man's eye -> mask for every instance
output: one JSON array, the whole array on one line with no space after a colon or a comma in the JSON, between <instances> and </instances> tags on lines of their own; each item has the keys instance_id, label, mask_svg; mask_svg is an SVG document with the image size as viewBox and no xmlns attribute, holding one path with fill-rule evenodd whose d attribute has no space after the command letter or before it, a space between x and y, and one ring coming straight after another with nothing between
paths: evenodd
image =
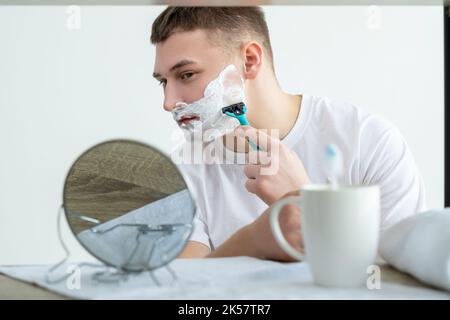
<instances>
[{"instance_id":1,"label":"man's eye","mask_svg":"<svg viewBox=\"0 0 450 320\"><path fill-rule=\"evenodd\" d=\"M164 88L166 84L166 81L164 80L159 80L159 85L162 85Z\"/></svg>"},{"instance_id":2,"label":"man's eye","mask_svg":"<svg viewBox=\"0 0 450 320\"><path fill-rule=\"evenodd\" d=\"M187 73L183 73L180 77L182 80L186 80L192 77L195 74L192 72L185 72Z\"/></svg>"}]
</instances>

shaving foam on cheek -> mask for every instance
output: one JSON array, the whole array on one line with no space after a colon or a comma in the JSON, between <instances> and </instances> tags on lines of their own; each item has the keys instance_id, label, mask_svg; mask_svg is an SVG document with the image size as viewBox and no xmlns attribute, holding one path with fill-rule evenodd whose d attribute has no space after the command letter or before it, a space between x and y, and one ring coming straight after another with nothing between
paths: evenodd
<instances>
[{"instance_id":1,"label":"shaving foam on cheek","mask_svg":"<svg viewBox=\"0 0 450 320\"><path fill-rule=\"evenodd\" d=\"M198 136L196 133L202 133L200 136L205 141L211 141L231 131L239 125L239 122L234 118L224 115L222 111L223 107L236 103L244 101L244 83L235 66L231 64L221 71L218 77L208 84L201 99L189 104L182 102L178 102L172 112L173 117L177 123L180 119L195 117L195 119L179 126L188 138Z\"/></svg>"}]
</instances>

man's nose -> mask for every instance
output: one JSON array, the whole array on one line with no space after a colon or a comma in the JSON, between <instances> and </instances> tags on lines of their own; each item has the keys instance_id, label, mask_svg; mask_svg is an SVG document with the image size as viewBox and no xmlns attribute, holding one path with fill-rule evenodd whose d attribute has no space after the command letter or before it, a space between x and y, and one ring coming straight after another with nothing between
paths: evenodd
<instances>
[{"instance_id":1,"label":"man's nose","mask_svg":"<svg viewBox=\"0 0 450 320\"><path fill-rule=\"evenodd\" d=\"M163 106L164 110L170 112L176 107L176 103L182 101L177 94L173 90L169 90L166 88L164 97L164 101Z\"/></svg>"},{"instance_id":2,"label":"man's nose","mask_svg":"<svg viewBox=\"0 0 450 320\"><path fill-rule=\"evenodd\" d=\"M164 100L164 102L163 107L165 111L170 112L172 111L175 106L174 104L170 104L166 102L168 101Z\"/></svg>"}]
</instances>

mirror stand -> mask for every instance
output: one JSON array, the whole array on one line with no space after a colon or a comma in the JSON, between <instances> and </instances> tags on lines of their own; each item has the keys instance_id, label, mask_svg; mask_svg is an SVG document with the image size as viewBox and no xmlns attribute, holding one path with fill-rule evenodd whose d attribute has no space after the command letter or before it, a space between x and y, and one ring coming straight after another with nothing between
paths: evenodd
<instances>
[{"instance_id":1,"label":"mirror stand","mask_svg":"<svg viewBox=\"0 0 450 320\"><path fill-rule=\"evenodd\" d=\"M120 224L105 230L92 229L92 232L101 234L106 233L118 227L137 227L138 233L136 237L136 245L130 256L121 268L112 267L104 264L83 262L75 265L78 269L88 266L103 269L92 274L92 280L101 283L108 283L126 281L131 274L138 274L149 271L150 277L157 286L163 286L162 282L158 279L154 273L154 269L147 268L139 271L131 271L124 269L133 258L140 244L140 236L150 232L162 232L160 238L153 244L147 261L150 262L153 255L154 249L164 238L178 227L187 227L188 231L192 228L192 224L169 224L152 226L143 224ZM75 269L60 277L51 277L56 273L58 269L66 263L70 256L70 252L62 237L61 226L61 217L64 213L64 207L62 204L58 210L57 219L57 231L59 241L65 252L65 256L62 260L51 267L47 272L45 278L46 283L51 284L55 284L65 280L72 275ZM169 285L173 285L178 279L174 270L165 263L164 267L171 276L172 281Z\"/></svg>"}]
</instances>

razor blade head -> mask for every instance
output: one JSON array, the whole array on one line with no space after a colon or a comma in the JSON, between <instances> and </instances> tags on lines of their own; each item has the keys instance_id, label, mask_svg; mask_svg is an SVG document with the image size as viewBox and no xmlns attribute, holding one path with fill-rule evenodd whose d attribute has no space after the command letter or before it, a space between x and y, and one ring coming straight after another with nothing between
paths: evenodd
<instances>
[{"instance_id":1,"label":"razor blade head","mask_svg":"<svg viewBox=\"0 0 450 320\"><path fill-rule=\"evenodd\" d=\"M222 108L222 112L230 116L241 116L245 114L247 110L247 109L244 103L242 102L238 102L240 103L233 104L226 107Z\"/></svg>"}]
</instances>

